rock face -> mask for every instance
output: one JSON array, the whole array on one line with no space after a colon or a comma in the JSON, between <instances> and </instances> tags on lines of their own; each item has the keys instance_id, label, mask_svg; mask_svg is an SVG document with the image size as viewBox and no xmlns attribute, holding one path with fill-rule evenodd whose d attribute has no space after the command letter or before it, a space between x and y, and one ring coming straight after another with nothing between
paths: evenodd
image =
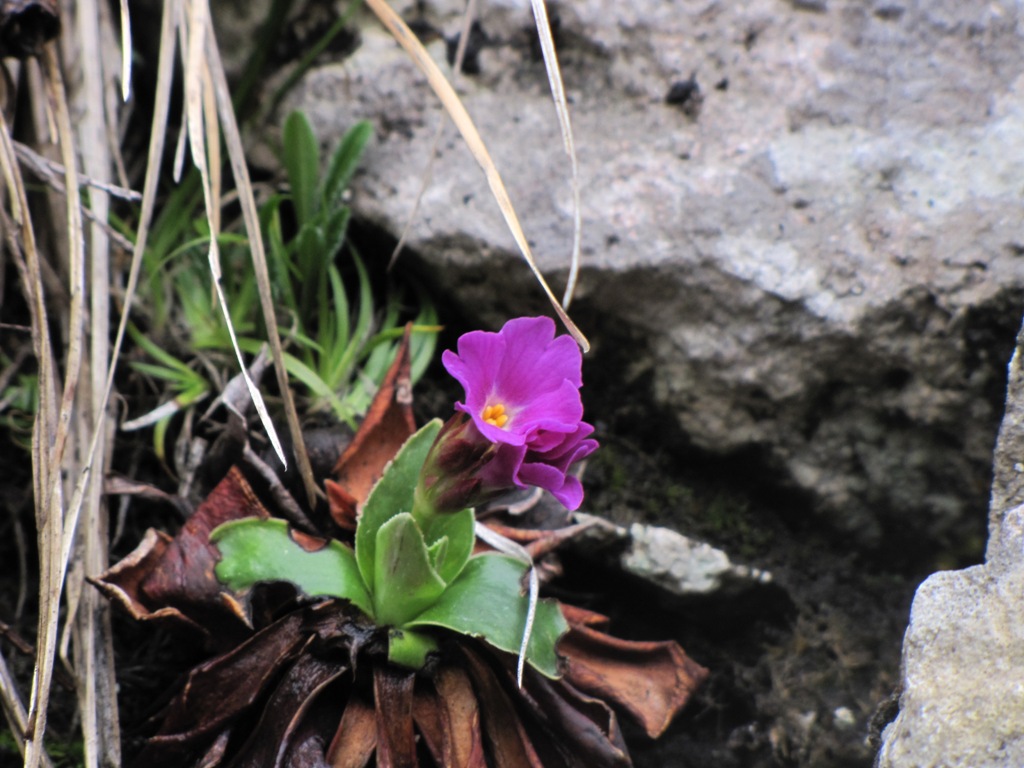
<instances>
[{"instance_id":1,"label":"rock face","mask_svg":"<svg viewBox=\"0 0 1024 768\"><path fill-rule=\"evenodd\" d=\"M819 518L868 546L886 540L949 542L972 531L984 505L1006 361L1024 296L1024 235L1020 216L1024 168L1024 13L1018 3L950 0L754 0L745 3L581 0L557 6L557 38L571 106L583 191L583 260L573 313L593 342L598 366L608 345L630 339L629 369L672 414L689 443L712 454L743 456L785 488L799 492ZM502 172L542 267L557 285L564 280L572 237L570 175L525 1L482 3L479 75L459 77L458 88ZM413 208L441 109L422 78L387 34L369 22L354 57L309 71L286 106L304 109L327 144L361 116L375 121L379 136L356 183L356 210L390 232L400 233ZM414 256L463 313L479 323L499 325L507 316L545 310L542 297L518 256L478 166L449 125L408 243ZM459 29L458 3L428 3L426 22L450 37ZM442 60L445 41L436 40L430 50Z\"/></svg>"},{"instance_id":2,"label":"rock face","mask_svg":"<svg viewBox=\"0 0 1024 768\"><path fill-rule=\"evenodd\" d=\"M898 718L886 728L877 764L881 768L908 768L925 765L971 766L975 768L1007 768L1024 765L1024 610L1024 463L1024 360L1024 328L1011 367L1006 416L1000 431L990 519L990 535L986 563L966 570L937 573L927 579L916 592L903 650L903 690Z\"/></svg>"}]
</instances>

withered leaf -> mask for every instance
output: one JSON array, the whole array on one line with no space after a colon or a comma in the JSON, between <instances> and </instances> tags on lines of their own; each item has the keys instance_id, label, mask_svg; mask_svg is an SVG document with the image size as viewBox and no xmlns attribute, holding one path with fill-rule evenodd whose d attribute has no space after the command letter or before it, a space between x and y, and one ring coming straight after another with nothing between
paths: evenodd
<instances>
[{"instance_id":1,"label":"withered leaf","mask_svg":"<svg viewBox=\"0 0 1024 768\"><path fill-rule=\"evenodd\" d=\"M570 632L559 641L558 652L568 658L567 680L582 691L620 705L642 726L652 739L660 735L708 676L708 671L688 657L675 641L641 642L619 639L573 621L563 608L563 613L570 622Z\"/></svg>"},{"instance_id":2,"label":"withered leaf","mask_svg":"<svg viewBox=\"0 0 1024 768\"><path fill-rule=\"evenodd\" d=\"M479 700L484 736L495 765L501 768L544 768L545 764L538 755L509 695L505 692L493 669L476 653L463 644L460 649L467 662L468 671L473 679Z\"/></svg>"},{"instance_id":3,"label":"withered leaf","mask_svg":"<svg viewBox=\"0 0 1024 768\"><path fill-rule=\"evenodd\" d=\"M377 719L377 768L417 768L416 748L413 725L412 712L415 673L389 665L375 665L373 674Z\"/></svg>"},{"instance_id":4,"label":"withered leaf","mask_svg":"<svg viewBox=\"0 0 1024 768\"><path fill-rule=\"evenodd\" d=\"M299 722L298 726L288 740L288 753L283 765L299 768L330 768L326 758L328 741L336 728L344 710L347 691L343 681L331 680L314 693L315 706L311 706Z\"/></svg>"},{"instance_id":5,"label":"withered leaf","mask_svg":"<svg viewBox=\"0 0 1024 768\"><path fill-rule=\"evenodd\" d=\"M610 623L610 619L606 616L591 610L570 604L559 602L564 617L571 627L579 625L599 629L606 629Z\"/></svg>"},{"instance_id":6,"label":"withered leaf","mask_svg":"<svg viewBox=\"0 0 1024 768\"><path fill-rule=\"evenodd\" d=\"M148 528L143 539L135 550L99 577L87 577L88 581L98 588L107 598L119 604L138 621L169 619L203 633L204 629L174 607L152 607L142 602L141 583L160 562L173 539L168 534Z\"/></svg>"},{"instance_id":7,"label":"withered leaf","mask_svg":"<svg viewBox=\"0 0 1024 768\"><path fill-rule=\"evenodd\" d=\"M441 666L433 676L433 689L424 686L416 691L413 707L414 720L437 764L449 768L486 768L487 764L480 725L480 713L477 698L471 682L464 670L454 666Z\"/></svg>"},{"instance_id":8,"label":"withered leaf","mask_svg":"<svg viewBox=\"0 0 1024 768\"><path fill-rule=\"evenodd\" d=\"M289 668L269 699L257 724L240 752L230 763L231 768L317 768L324 765L322 746L319 756L292 754L293 740L310 708L318 703L318 694L347 670L347 665L323 660L310 653L303 653Z\"/></svg>"},{"instance_id":9,"label":"withered leaf","mask_svg":"<svg viewBox=\"0 0 1024 768\"><path fill-rule=\"evenodd\" d=\"M182 690L171 703L158 734L151 738L137 760L135 765L147 768L175 767L186 764L185 757L210 741L256 701L279 675L282 668L298 655L307 638L302 613L294 611L231 650L191 670Z\"/></svg>"},{"instance_id":10,"label":"withered leaf","mask_svg":"<svg viewBox=\"0 0 1024 768\"><path fill-rule=\"evenodd\" d=\"M489 528L505 538L522 545L535 561L554 551L567 541L580 534L593 524L589 522L582 523L551 529L538 529L520 528L502 525L494 521L488 520L483 523ZM478 551L488 549L478 545Z\"/></svg>"},{"instance_id":11,"label":"withered leaf","mask_svg":"<svg viewBox=\"0 0 1024 768\"><path fill-rule=\"evenodd\" d=\"M357 512L387 465L402 445L416 430L412 407L409 341L412 327L409 323L396 353L396 357L373 400L365 418L351 442L343 452L334 468L334 479L326 482L331 514L337 524L345 530L354 530Z\"/></svg>"},{"instance_id":12,"label":"withered leaf","mask_svg":"<svg viewBox=\"0 0 1024 768\"><path fill-rule=\"evenodd\" d=\"M332 768L364 768L370 762L377 745L377 727L374 706L354 694L349 700L343 716L327 752L327 763Z\"/></svg>"},{"instance_id":13,"label":"withered leaf","mask_svg":"<svg viewBox=\"0 0 1024 768\"><path fill-rule=\"evenodd\" d=\"M529 683L522 692L522 699L532 705L533 722L543 729L547 737L541 741L559 753L556 761L547 761L548 765L563 765L567 768L629 768L631 761L620 731L615 713L603 701L584 695L565 680L549 680L531 669L528 673Z\"/></svg>"},{"instance_id":14,"label":"withered leaf","mask_svg":"<svg viewBox=\"0 0 1024 768\"><path fill-rule=\"evenodd\" d=\"M136 550L101 576L90 581L140 619L170 618L205 632L211 644L220 649L231 647L251 633L244 610L222 587L213 572L219 556L216 549L209 541L209 533L223 522L254 516L264 518L270 516L239 469L233 467L185 524L174 539L161 533L149 532Z\"/></svg>"}]
</instances>

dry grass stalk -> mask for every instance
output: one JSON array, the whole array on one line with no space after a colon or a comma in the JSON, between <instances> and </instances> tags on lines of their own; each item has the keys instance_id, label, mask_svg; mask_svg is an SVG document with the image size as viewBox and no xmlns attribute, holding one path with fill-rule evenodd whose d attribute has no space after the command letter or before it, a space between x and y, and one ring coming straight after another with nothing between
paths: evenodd
<instances>
[{"instance_id":1,"label":"dry grass stalk","mask_svg":"<svg viewBox=\"0 0 1024 768\"><path fill-rule=\"evenodd\" d=\"M383 0L366 0L367 4L427 78L428 82L453 120L474 157L483 169L492 193L496 200L514 239L530 269L540 284L558 317L569 332L585 351L589 350L589 342L561 306L539 270L504 183L476 127L454 89L416 36L395 11Z\"/></svg>"},{"instance_id":2,"label":"dry grass stalk","mask_svg":"<svg viewBox=\"0 0 1024 768\"><path fill-rule=\"evenodd\" d=\"M530 0L536 24L540 45L562 135L564 147L570 161L571 171L571 185L573 197L573 219L574 231L569 274L561 306L568 311L576 285L579 267L582 230L579 173L571 123L560 69L557 58L549 20L544 0Z\"/></svg>"}]
</instances>

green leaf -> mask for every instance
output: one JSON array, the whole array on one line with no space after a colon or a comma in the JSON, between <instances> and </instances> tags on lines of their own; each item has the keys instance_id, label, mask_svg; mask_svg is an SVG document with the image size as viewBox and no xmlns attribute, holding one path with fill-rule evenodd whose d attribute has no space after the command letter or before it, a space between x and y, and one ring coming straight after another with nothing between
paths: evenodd
<instances>
[{"instance_id":1,"label":"green leaf","mask_svg":"<svg viewBox=\"0 0 1024 768\"><path fill-rule=\"evenodd\" d=\"M486 554L472 558L460 575L442 594L436 602L422 613L406 623L406 628L434 626L481 638L498 649L517 654L521 642L528 609L528 597L521 593L520 584L527 566L514 558L497 554ZM554 645L569 628L556 602L542 599L538 604L535 621L525 660L544 675L553 678L558 676L558 661Z\"/></svg>"},{"instance_id":2,"label":"green leaf","mask_svg":"<svg viewBox=\"0 0 1024 768\"><path fill-rule=\"evenodd\" d=\"M300 230L316 213L316 191L319 167L319 148L311 127L305 115L300 112L292 112L287 116L283 129L284 161L292 191L292 197Z\"/></svg>"},{"instance_id":3,"label":"green leaf","mask_svg":"<svg viewBox=\"0 0 1024 768\"><path fill-rule=\"evenodd\" d=\"M332 260L341 249L346 237L351 213L347 207L342 207L331 213L324 228L324 257Z\"/></svg>"},{"instance_id":4,"label":"green leaf","mask_svg":"<svg viewBox=\"0 0 1024 768\"><path fill-rule=\"evenodd\" d=\"M375 618L381 625L402 627L407 620L420 614L438 599L446 585L431 565L429 555L421 533L411 514L401 513L384 523L377 531L373 597Z\"/></svg>"},{"instance_id":5,"label":"green leaf","mask_svg":"<svg viewBox=\"0 0 1024 768\"><path fill-rule=\"evenodd\" d=\"M294 314L298 314L299 310L292 285L291 260L284 242L280 213L279 200L274 200L267 205L273 205L264 229L267 234L268 252L268 266L271 272L272 286L276 297Z\"/></svg>"},{"instance_id":6,"label":"green leaf","mask_svg":"<svg viewBox=\"0 0 1024 768\"><path fill-rule=\"evenodd\" d=\"M348 379L348 372L340 367L344 360L349 346L356 346L349 336L349 313L348 298L338 270L332 263L328 268L328 275L332 291L334 326L332 337L332 346L324 352L325 361L320 365L325 374L325 379L334 389L338 389ZM355 358L355 351L352 351L351 358Z\"/></svg>"},{"instance_id":7,"label":"green leaf","mask_svg":"<svg viewBox=\"0 0 1024 768\"><path fill-rule=\"evenodd\" d=\"M361 414L366 413L381 382L394 359L398 347L397 342L387 345L379 345L375 347L370 355L359 365L359 377L346 395L346 400L355 411Z\"/></svg>"},{"instance_id":8,"label":"green leaf","mask_svg":"<svg viewBox=\"0 0 1024 768\"><path fill-rule=\"evenodd\" d=\"M132 361L129 364L132 369L155 378L174 384L178 385L179 388L185 388L191 385L196 380L203 381L201 377L193 371L183 372L176 368L170 368L158 365L148 363Z\"/></svg>"},{"instance_id":9,"label":"green leaf","mask_svg":"<svg viewBox=\"0 0 1024 768\"><path fill-rule=\"evenodd\" d=\"M266 581L289 581L309 596L329 596L347 600L368 615L373 616L370 596L360 576L352 550L339 542L331 539L320 551L308 552L291 537L286 521L250 518L222 524L211 532L210 539L221 551L221 559L215 568L217 578L235 591Z\"/></svg>"},{"instance_id":10,"label":"green leaf","mask_svg":"<svg viewBox=\"0 0 1024 768\"><path fill-rule=\"evenodd\" d=\"M169 416L156 423L154 427L153 438L154 453L160 462L166 462L166 435L172 418Z\"/></svg>"},{"instance_id":11,"label":"green leaf","mask_svg":"<svg viewBox=\"0 0 1024 768\"><path fill-rule=\"evenodd\" d=\"M447 541L444 551L436 553L437 561L434 566L443 580L449 584L456 579L470 558L475 541L474 514L470 508L457 513L440 515L434 514L427 516L414 515L428 547L432 548L440 542Z\"/></svg>"},{"instance_id":12,"label":"green leaf","mask_svg":"<svg viewBox=\"0 0 1024 768\"><path fill-rule=\"evenodd\" d=\"M202 379L198 374L177 358L167 352L160 346L147 337L132 323L128 323L127 330L133 341L152 357L160 362L169 371L177 371L182 374L185 379L190 380L197 378ZM169 376L155 373L163 378L169 378Z\"/></svg>"},{"instance_id":13,"label":"green leaf","mask_svg":"<svg viewBox=\"0 0 1024 768\"><path fill-rule=\"evenodd\" d=\"M325 208L330 211L338 206L342 195L348 185L369 140L373 132L372 125L366 121L360 121L347 131L340 144L333 154L324 181L322 200Z\"/></svg>"},{"instance_id":14,"label":"green leaf","mask_svg":"<svg viewBox=\"0 0 1024 768\"><path fill-rule=\"evenodd\" d=\"M444 536L427 547L429 561L432 567L437 571L439 562L443 563L448 551L449 540L447 536Z\"/></svg>"},{"instance_id":15,"label":"green leaf","mask_svg":"<svg viewBox=\"0 0 1024 768\"><path fill-rule=\"evenodd\" d=\"M330 404L340 418L350 415L341 400L336 396L327 383L322 380L318 373L296 358L289 353L282 353L286 369L291 376L306 386L312 393Z\"/></svg>"},{"instance_id":16,"label":"green leaf","mask_svg":"<svg viewBox=\"0 0 1024 768\"><path fill-rule=\"evenodd\" d=\"M356 560L364 582L372 594L375 589L374 569L378 530L390 519L401 513L410 511L419 473L429 450L441 426L441 419L434 419L410 437L385 469L380 479L371 491L358 521L355 538Z\"/></svg>"},{"instance_id":17,"label":"green leaf","mask_svg":"<svg viewBox=\"0 0 1024 768\"><path fill-rule=\"evenodd\" d=\"M317 223L307 223L299 232L297 239L297 250L298 280L304 283L320 280L324 271L324 265L330 261L330 257L325 251L324 229Z\"/></svg>"},{"instance_id":18,"label":"green leaf","mask_svg":"<svg viewBox=\"0 0 1024 768\"><path fill-rule=\"evenodd\" d=\"M355 327L349 331L346 323L348 341L340 357L336 359L328 378L333 381L342 381L350 377L362 348L372 329L374 310L373 290L367 270L357 252L352 248L352 257L357 270L359 292ZM364 414L370 399L362 397L363 389L356 387L346 396L346 400L356 413Z\"/></svg>"},{"instance_id":19,"label":"green leaf","mask_svg":"<svg viewBox=\"0 0 1024 768\"><path fill-rule=\"evenodd\" d=\"M411 368L411 379L413 384L417 383L424 373L433 359L440 327L436 325L438 320L436 311L426 293L418 290L418 297L422 309L414 321L413 332L410 342Z\"/></svg>"}]
</instances>

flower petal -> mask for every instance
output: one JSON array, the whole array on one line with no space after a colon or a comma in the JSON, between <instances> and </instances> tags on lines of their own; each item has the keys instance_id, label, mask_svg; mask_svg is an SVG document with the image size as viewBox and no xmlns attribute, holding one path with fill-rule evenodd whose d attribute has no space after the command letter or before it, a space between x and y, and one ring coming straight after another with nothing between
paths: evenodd
<instances>
[{"instance_id":1,"label":"flower petal","mask_svg":"<svg viewBox=\"0 0 1024 768\"><path fill-rule=\"evenodd\" d=\"M478 331L465 334L458 340L458 355L446 350L442 356L442 362L447 371L462 384L466 394L466 405L471 408L483 408L494 387L494 383L499 378L506 347L506 340L500 334Z\"/></svg>"},{"instance_id":2,"label":"flower petal","mask_svg":"<svg viewBox=\"0 0 1024 768\"><path fill-rule=\"evenodd\" d=\"M515 446L506 444L499 447L494 458L480 471L484 484L495 488L526 487L525 483L519 479L519 472L527 451L525 445Z\"/></svg>"},{"instance_id":3,"label":"flower petal","mask_svg":"<svg viewBox=\"0 0 1024 768\"><path fill-rule=\"evenodd\" d=\"M519 406L532 400L537 393L558 389L565 380L578 389L581 385L581 367L582 359L580 349L570 336L554 337L554 324L548 317L522 318L508 322L500 333L506 341L506 350L495 386L495 396L512 405Z\"/></svg>"},{"instance_id":4,"label":"flower petal","mask_svg":"<svg viewBox=\"0 0 1024 768\"><path fill-rule=\"evenodd\" d=\"M539 487L548 491L570 511L576 510L582 502L583 490L579 479L547 464L541 463L524 463L519 470L518 478L523 484Z\"/></svg>"},{"instance_id":5,"label":"flower petal","mask_svg":"<svg viewBox=\"0 0 1024 768\"><path fill-rule=\"evenodd\" d=\"M538 392L518 410L514 410L507 426L509 430L527 434L531 437L537 434L538 430L546 430L562 433L574 432L584 413L579 391L569 380L563 380L559 388L545 392Z\"/></svg>"}]
</instances>

